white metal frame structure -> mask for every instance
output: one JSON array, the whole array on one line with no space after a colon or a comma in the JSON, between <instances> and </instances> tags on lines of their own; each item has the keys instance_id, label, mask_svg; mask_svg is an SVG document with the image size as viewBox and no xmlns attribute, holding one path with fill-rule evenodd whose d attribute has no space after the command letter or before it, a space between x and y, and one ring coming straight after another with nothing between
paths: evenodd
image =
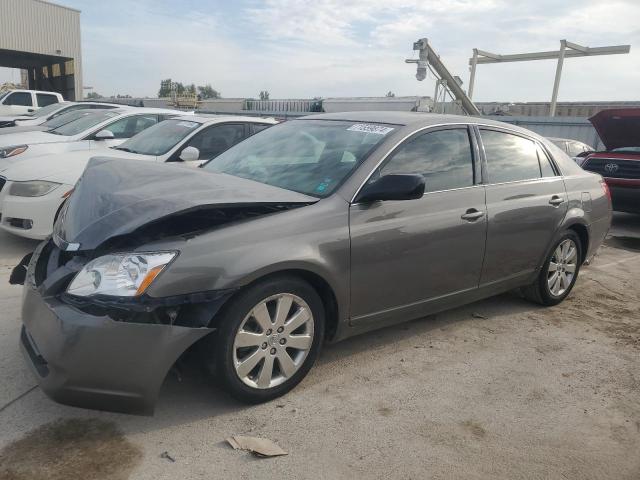
<instances>
[{"instance_id":1,"label":"white metal frame structure","mask_svg":"<svg viewBox=\"0 0 640 480\"><path fill-rule=\"evenodd\" d=\"M557 59L557 64L549 114L553 118L555 115L556 105L564 58L619 54L626 54L630 52L630 45L607 46L601 47L587 47L570 42L566 40L560 40L560 50L518 54L500 55L473 48L473 57L469 59L470 71L470 75L468 97L472 99L477 65L484 64L540 60Z\"/></svg>"}]
</instances>

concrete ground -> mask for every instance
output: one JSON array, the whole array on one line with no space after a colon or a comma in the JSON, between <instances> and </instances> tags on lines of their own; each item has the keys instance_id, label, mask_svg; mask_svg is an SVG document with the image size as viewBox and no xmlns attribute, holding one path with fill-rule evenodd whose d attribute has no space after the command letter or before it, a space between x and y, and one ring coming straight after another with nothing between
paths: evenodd
<instances>
[{"instance_id":1,"label":"concrete ground","mask_svg":"<svg viewBox=\"0 0 640 480\"><path fill-rule=\"evenodd\" d=\"M7 285L8 272L35 243L0 234L0 479L218 479L270 478L535 479L640 479L640 216L616 214L610 237L593 264L583 269L573 294L560 306L545 309L506 294L442 314L354 338L325 348L315 369L293 392L268 404L247 407L229 398L198 372L184 372L181 381L173 374L166 380L154 418L129 416L66 407L50 401L38 388L18 349L20 288ZM290 455L263 460L226 446L223 439L236 433L272 438Z\"/></svg>"}]
</instances>

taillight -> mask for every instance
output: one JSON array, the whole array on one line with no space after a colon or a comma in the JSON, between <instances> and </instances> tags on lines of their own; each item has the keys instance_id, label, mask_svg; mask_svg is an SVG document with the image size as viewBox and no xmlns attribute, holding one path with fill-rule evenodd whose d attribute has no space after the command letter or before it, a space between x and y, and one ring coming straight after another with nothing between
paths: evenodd
<instances>
[{"instance_id":1,"label":"taillight","mask_svg":"<svg viewBox=\"0 0 640 480\"><path fill-rule=\"evenodd\" d=\"M601 179L600 182L601 185L605 194L609 200L610 203L612 199L611 194L611 192L609 187L607 184L604 179Z\"/></svg>"}]
</instances>

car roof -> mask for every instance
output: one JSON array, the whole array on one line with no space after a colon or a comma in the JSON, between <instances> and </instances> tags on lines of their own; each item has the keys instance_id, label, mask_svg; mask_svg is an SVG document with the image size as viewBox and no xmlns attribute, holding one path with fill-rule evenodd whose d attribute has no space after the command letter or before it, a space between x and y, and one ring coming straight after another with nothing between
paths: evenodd
<instances>
[{"instance_id":1,"label":"car roof","mask_svg":"<svg viewBox=\"0 0 640 480\"><path fill-rule=\"evenodd\" d=\"M164 114L162 113L171 114L175 114L184 115L184 112L177 110L173 109L169 109L150 107L140 107L123 106L108 111L122 111L127 113L132 112L138 114Z\"/></svg>"},{"instance_id":2,"label":"car roof","mask_svg":"<svg viewBox=\"0 0 640 480\"><path fill-rule=\"evenodd\" d=\"M231 115L207 114L196 114L194 115L183 115L172 119L174 119L204 123L238 122L259 123L276 124L279 122L273 118L249 116Z\"/></svg>"},{"instance_id":3,"label":"car roof","mask_svg":"<svg viewBox=\"0 0 640 480\"><path fill-rule=\"evenodd\" d=\"M531 135L531 132L516 126L509 124L484 118L460 115L454 115L420 112L380 111L357 111L355 112L347 112L323 114L316 114L298 118L301 120L333 120L378 123L385 123L405 126L417 128L445 124L477 124L501 127L516 131L521 131Z\"/></svg>"}]
</instances>

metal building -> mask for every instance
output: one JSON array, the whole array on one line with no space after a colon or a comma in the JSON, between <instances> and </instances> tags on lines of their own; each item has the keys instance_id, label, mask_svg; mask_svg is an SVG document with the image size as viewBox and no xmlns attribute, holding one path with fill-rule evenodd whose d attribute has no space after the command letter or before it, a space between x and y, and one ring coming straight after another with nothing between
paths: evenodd
<instances>
[{"instance_id":1,"label":"metal building","mask_svg":"<svg viewBox=\"0 0 640 480\"><path fill-rule=\"evenodd\" d=\"M82 96L82 71L80 25L80 11L41 0L0 0L0 66L23 69L28 72L28 88L34 89L60 92L67 100L80 100Z\"/></svg>"}]
</instances>

